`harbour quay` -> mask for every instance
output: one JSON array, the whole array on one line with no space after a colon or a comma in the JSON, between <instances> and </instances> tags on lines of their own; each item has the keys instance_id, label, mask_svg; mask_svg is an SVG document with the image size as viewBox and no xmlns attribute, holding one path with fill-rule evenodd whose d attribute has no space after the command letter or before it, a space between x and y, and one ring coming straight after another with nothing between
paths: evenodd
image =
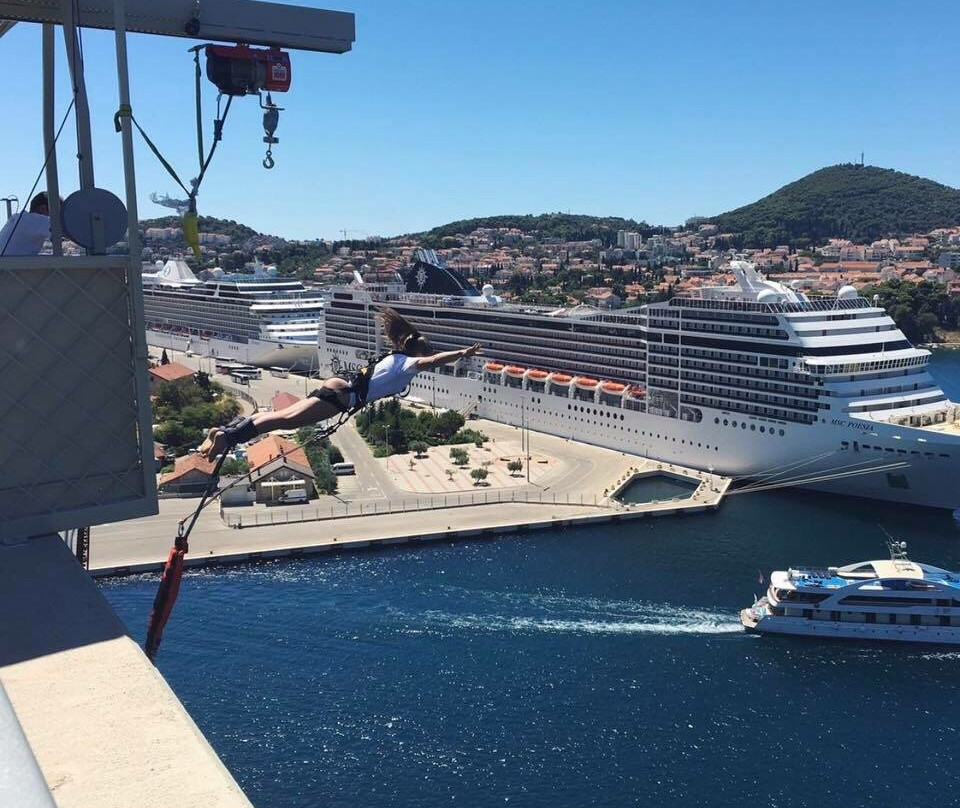
<instances>
[{"instance_id":1,"label":"harbour quay","mask_svg":"<svg viewBox=\"0 0 960 808\"><path fill-rule=\"evenodd\" d=\"M557 504L522 499L497 502L495 497L485 504L455 506L432 499L437 506L390 512L390 506L369 506L366 514L317 518L309 515L318 512L306 507L296 513L264 508L261 519L231 526L214 508L203 511L191 535L187 566L196 567L438 541L448 541L583 526L661 516L681 516L718 509L731 482L729 478L632 458L635 462L616 479L608 481L611 493L626 487L636 477L664 471L695 481L697 488L687 498L623 504L609 497L601 505ZM159 515L95 528L92 535L90 573L97 577L159 571L163 566L179 520L189 513L192 499L161 500ZM227 520L245 518L232 516L228 508L224 513Z\"/></svg>"}]
</instances>

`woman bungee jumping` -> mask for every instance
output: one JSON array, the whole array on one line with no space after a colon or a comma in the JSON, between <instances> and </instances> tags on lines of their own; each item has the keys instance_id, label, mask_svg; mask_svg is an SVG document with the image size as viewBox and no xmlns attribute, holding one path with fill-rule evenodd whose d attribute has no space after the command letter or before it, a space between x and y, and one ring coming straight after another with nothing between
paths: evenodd
<instances>
[{"instance_id":1,"label":"woman bungee jumping","mask_svg":"<svg viewBox=\"0 0 960 808\"><path fill-rule=\"evenodd\" d=\"M211 461L226 450L273 430L288 430L310 425L346 413L352 413L374 400L402 393L418 372L435 368L479 353L481 345L477 343L467 348L433 354L428 340L398 313L390 308L383 308L381 312L384 330L394 350L349 379L339 376L329 377L306 398L278 411L257 413L231 426L211 428L199 452Z\"/></svg>"}]
</instances>

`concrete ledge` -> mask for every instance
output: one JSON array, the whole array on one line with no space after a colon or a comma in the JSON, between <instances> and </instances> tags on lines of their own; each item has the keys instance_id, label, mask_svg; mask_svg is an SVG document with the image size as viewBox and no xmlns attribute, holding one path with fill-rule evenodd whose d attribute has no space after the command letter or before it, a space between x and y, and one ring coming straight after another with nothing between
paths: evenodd
<instances>
[{"instance_id":1,"label":"concrete ledge","mask_svg":"<svg viewBox=\"0 0 960 808\"><path fill-rule=\"evenodd\" d=\"M252 808L250 804L163 678L131 639L89 576L77 563L61 539L55 535L37 538L15 546L0 544L0 609L5 617L0 622L0 680L59 808Z\"/></svg>"}]
</instances>

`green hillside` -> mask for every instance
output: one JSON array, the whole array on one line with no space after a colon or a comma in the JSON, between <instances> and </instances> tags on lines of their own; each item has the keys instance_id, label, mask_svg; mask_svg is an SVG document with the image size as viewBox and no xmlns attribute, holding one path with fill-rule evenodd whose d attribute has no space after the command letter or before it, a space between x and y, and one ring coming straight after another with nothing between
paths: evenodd
<instances>
[{"instance_id":1,"label":"green hillside","mask_svg":"<svg viewBox=\"0 0 960 808\"><path fill-rule=\"evenodd\" d=\"M426 232L413 235L421 240L426 246L438 246L442 239L465 235L478 228L514 228L526 233L535 234L539 240L555 238L565 241L579 241L599 239L607 246L616 243L617 230L641 232L645 237L660 230L645 223L619 217L602 217L574 214L551 213L535 215L505 215L482 217L456 221L432 229Z\"/></svg>"},{"instance_id":2,"label":"green hillside","mask_svg":"<svg viewBox=\"0 0 960 808\"><path fill-rule=\"evenodd\" d=\"M199 232L229 235L234 243L239 243L250 239L259 238L264 235L243 224L230 220L226 220L215 217L202 215L198 217ZM141 229L156 227L160 228L171 227L182 227L182 218L174 215L150 219L140 220Z\"/></svg>"},{"instance_id":3,"label":"green hillside","mask_svg":"<svg viewBox=\"0 0 960 808\"><path fill-rule=\"evenodd\" d=\"M743 247L769 247L786 244L802 247L823 243L830 238L846 238L859 242L868 242L888 236L923 232L960 222L960 191L933 181L893 170L855 164L843 164L818 170L753 203L710 219L721 231L740 234Z\"/></svg>"}]
</instances>

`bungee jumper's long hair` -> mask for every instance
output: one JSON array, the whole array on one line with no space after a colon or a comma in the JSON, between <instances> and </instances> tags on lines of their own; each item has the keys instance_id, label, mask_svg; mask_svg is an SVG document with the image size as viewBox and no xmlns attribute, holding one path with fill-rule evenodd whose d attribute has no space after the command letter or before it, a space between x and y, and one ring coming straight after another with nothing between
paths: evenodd
<instances>
[{"instance_id":1,"label":"bungee jumper's long hair","mask_svg":"<svg viewBox=\"0 0 960 808\"><path fill-rule=\"evenodd\" d=\"M422 356L429 355L432 349L428 340L411 324L401 315L390 307L382 307L380 311L384 329L387 337L397 351L410 356Z\"/></svg>"}]
</instances>

